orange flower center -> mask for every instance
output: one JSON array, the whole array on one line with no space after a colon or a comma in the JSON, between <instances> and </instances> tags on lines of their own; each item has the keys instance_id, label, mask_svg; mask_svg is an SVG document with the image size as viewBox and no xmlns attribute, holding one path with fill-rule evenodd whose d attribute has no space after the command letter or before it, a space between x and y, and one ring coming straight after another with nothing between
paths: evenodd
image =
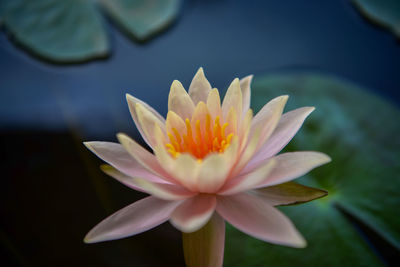
<instances>
[{"instance_id":1,"label":"orange flower center","mask_svg":"<svg viewBox=\"0 0 400 267\"><path fill-rule=\"evenodd\" d=\"M211 128L211 115L206 114L205 124L202 128L199 120L196 121L193 128L190 121L187 117L185 121L186 127L186 134L182 134L177 131L176 128L172 128L172 133L168 132L168 135L170 143L166 144L169 153L176 158L182 153L190 153L201 161L207 154L214 152L221 153L225 151L230 144L234 133L226 134L226 130L228 126L228 123L224 123L221 127L220 122L220 118L218 115L215 119L213 126Z\"/></svg>"}]
</instances>

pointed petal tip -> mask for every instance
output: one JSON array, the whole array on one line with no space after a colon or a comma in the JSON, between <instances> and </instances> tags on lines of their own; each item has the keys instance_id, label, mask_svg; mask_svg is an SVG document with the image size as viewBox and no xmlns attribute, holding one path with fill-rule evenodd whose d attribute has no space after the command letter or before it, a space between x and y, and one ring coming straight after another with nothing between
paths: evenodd
<instances>
[{"instance_id":1,"label":"pointed petal tip","mask_svg":"<svg viewBox=\"0 0 400 267\"><path fill-rule=\"evenodd\" d=\"M93 152L94 152L93 144L97 141L87 141L82 143L86 146L87 150L88 149Z\"/></svg>"},{"instance_id":2,"label":"pointed petal tip","mask_svg":"<svg viewBox=\"0 0 400 267\"><path fill-rule=\"evenodd\" d=\"M122 144L124 142L128 139L130 139L130 138L127 134L120 132L116 134L116 136L119 142L120 143Z\"/></svg>"},{"instance_id":3,"label":"pointed petal tip","mask_svg":"<svg viewBox=\"0 0 400 267\"><path fill-rule=\"evenodd\" d=\"M100 240L99 240L95 238L94 239L91 233L93 231L89 231L86 235L83 240L84 243L88 244L92 244L94 243L102 241Z\"/></svg>"},{"instance_id":4,"label":"pointed petal tip","mask_svg":"<svg viewBox=\"0 0 400 267\"><path fill-rule=\"evenodd\" d=\"M318 152L316 152L320 154L320 158L321 164L325 164L330 162L332 161L331 157L324 153Z\"/></svg>"},{"instance_id":5,"label":"pointed petal tip","mask_svg":"<svg viewBox=\"0 0 400 267\"><path fill-rule=\"evenodd\" d=\"M301 234L298 234L298 239L294 241L294 243L292 245L293 247L298 248L303 248L307 247L307 242Z\"/></svg>"},{"instance_id":6,"label":"pointed petal tip","mask_svg":"<svg viewBox=\"0 0 400 267\"><path fill-rule=\"evenodd\" d=\"M200 74L204 75L204 71L203 67L199 67L199 68L196 73L196 75Z\"/></svg>"},{"instance_id":7,"label":"pointed petal tip","mask_svg":"<svg viewBox=\"0 0 400 267\"><path fill-rule=\"evenodd\" d=\"M171 89L175 88L180 87L182 86L183 88L183 86L181 82L178 80L174 80L171 85Z\"/></svg>"},{"instance_id":8,"label":"pointed petal tip","mask_svg":"<svg viewBox=\"0 0 400 267\"><path fill-rule=\"evenodd\" d=\"M281 101L285 101L286 103L287 99L288 101L289 95L284 95L280 96Z\"/></svg>"}]
</instances>

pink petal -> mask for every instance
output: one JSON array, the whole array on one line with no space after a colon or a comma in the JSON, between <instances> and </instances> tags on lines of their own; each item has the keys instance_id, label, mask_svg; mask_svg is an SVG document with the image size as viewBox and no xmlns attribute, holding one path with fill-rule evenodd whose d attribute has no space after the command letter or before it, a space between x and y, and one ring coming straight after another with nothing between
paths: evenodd
<instances>
[{"instance_id":1,"label":"pink petal","mask_svg":"<svg viewBox=\"0 0 400 267\"><path fill-rule=\"evenodd\" d=\"M137 178L133 178L132 183L143 189L146 192L158 198L165 200L179 200L188 198L197 195L197 193L188 190L179 185L156 183L149 182L143 179Z\"/></svg>"},{"instance_id":2,"label":"pink petal","mask_svg":"<svg viewBox=\"0 0 400 267\"><path fill-rule=\"evenodd\" d=\"M272 159L264 165L250 173L236 177L228 181L221 190L218 194L225 195L229 195L236 194L240 192L249 190L254 188L266 179L271 171L275 165L275 161L276 160Z\"/></svg>"},{"instance_id":3,"label":"pink petal","mask_svg":"<svg viewBox=\"0 0 400 267\"><path fill-rule=\"evenodd\" d=\"M93 141L91 142L84 142L85 146L100 158L108 163L115 168L129 176L134 177L140 177L147 180L155 182L165 183L165 181L156 175L152 173L145 168L137 161L118 143L106 142Z\"/></svg>"},{"instance_id":4,"label":"pink petal","mask_svg":"<svg viewBox=\"0 0 400 267\"><path fill-rule=\"evenodd\" d=\"M218 267L222 267L224 254L225 232L225 221L216 213L214 213L210 220L204 227L197 231L192 233L183 233L182 237L183 241L184 254L186 266L191 267L203 267L207 266Z\"/></svg>"},{"instance_id":5,"label":"pink petal","mask_svg":"<svg viewBox=\"0 0 400 267\"><path fill-rule=\"evenodd\" d=\"M170 183L163 177L168 177L168 173L161 167L156 158L155 155L149 152L128 136L124 134L120 133L116 135L118 139L121 144L130 155L133 158L149 171L155 174L162 179L152 180L153 182L162 183ZM141 178L143 177L138 176Z\"/></svg>"},{"instance_id":6,"label":"pink petal","mask_svg":"<svg viewBox=\"0 0 400 267\"><path fill-rule=\"evenodd\" d=\"M259 143L257 147L257 151L261 147L274 131L281 117L283 110L289 96L285 95L275 98L267 103L254 117L252 121L252 131L259 129L261 130Z\"/></svg>"},{"instance_id":7,"label":"pink petal","mask_svg":"<svg viewBox=\"0 0 400 267\"><path fill-rule=\"evenodd\" d=\"M87 243L92 243L118 239L134 235L148 230L168 220L171 214L178 205L179 205L180 201L166 201L150 196L134 203L120 210L108 217L93 228L86 236L84 240Z\"/></svg>"},{"instance_id":8,"label":"pink petal","mask_svg":"<svg viewBox=\"0 0 400 267\"><path fill-rule=\"evenodd\" d=\"M305 247L306 242L287 217L276 209L254 195L243 193L231 196L218 197L217 202L217 212L226 220L235 227L243 232L261 240L277 244L295 247Z\"/></svg>"},{"instance_id":9,"label":"pink petal","mask_svg":"<svg viewBox=\"0 0 400 267\"><path fill-rule=\"evenodd\" d=\"M318 152L307 151L305 152L294 152L284 153L274 157L276 164L266 180L256 187L259 188L279 184L292 180L305 174L315 168L319 166L327 163L331 161L330 157L325 154Z\"/></svg>"},{"instance_id":10,"label":"pink petal","mask_svg":"<svg viewBox=\"0 0 400 267\"><path fill-rule=\"evenodd\" d=\"M211 86L209 82L206 78L204 74L203 68L199 68L199 69L195 75L190 85L188 92L195 106L199 101L206 102L207 100L208 94L211 89Z\"/></svg>"},{"instance_id":11,"label":"pink petal","mask_svg":"<svg viewBox=\"0 0 400 267\"><path fill-rule=\"evenodd\" d=\"M174 111L177 114L184 120L187 118L191 118L195 107L193 102L192 100L182 85L179 81L176 80L172 83L169 95L168 104L168 110Z\"/></svg>"},{"instance_id":12,"label":"pink petal","mask_svg":"<svg viewBox=\"0 0 400 267\"><path fill-rule=\"evenodd\" d=\"M134 121L136 126L143 138L150 147L152 147L152 143L151 145L148 139L147 141L147 137L142 128L139 122L136 110L136 104L138 103L146 109L151 113L152 113L160 125L165 125L165 120L160 114L147 104L144 102L128 94L126 94L126 100L127 98L128 105L132 118Z\"/></svg>"},{"instance_id":13,"label":"pink petal","mask_svg":"<svg viewBox=\"0 0 400 267\"><path fill-rule=\"evenodd\" d=\"M243 116L244 116L250 107L251 94L251 90L250 86L253 78L253 75L250 75L245 77L240 80L240 85L242 93L242 100Z\"/></svg>"},{"instance_id":14,"label":"pink petal","mask_svg":"<svg viewBox=\"0 0 400 267\"><path fill-rule=\"evenodd\" d=\"M269 138L249 163L246 167L246 171L250 170L266 159L273 156L283 149L298 131L307 117L315 108L313 107L303 107L283 114L276 128Z\"/></svg>"},{"instance_id":15,"label":"pink petal","mask_svg":"<svg viewBox=\"0 0 400 267\"><path fill-rule=\"evenodd\" d=\"M147 193L147 191L140 186L135 183L133 178L124 174L113 167L109 165L105 164L100 166L101 170L108 175L114 178L125 185L135 190Z\"/></svg>"},{"instance_id":16,"label":"pink petal","mask_svg":"<svg viewBox=\"0 0 400 267\"><path fill-rule=\"evenodd\" d=\"M200 195L186 200L175 209L171 216L170 221L176 228L183 232L188 233L194 232L198 230L204 226L208 222L212 215L215 209L216 204L216 200L215 196L211 195Z\"/></svg>"}]
</instances>

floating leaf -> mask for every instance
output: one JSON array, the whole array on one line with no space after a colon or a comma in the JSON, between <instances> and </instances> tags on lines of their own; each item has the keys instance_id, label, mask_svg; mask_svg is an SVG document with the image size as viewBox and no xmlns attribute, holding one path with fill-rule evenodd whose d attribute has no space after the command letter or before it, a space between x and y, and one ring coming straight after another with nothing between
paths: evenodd
<instances>
[{"instance_id":1,"label":"floating leaf","mask_svg":"<svg viewBox=\"0 0 400 267\"><path fill-rule=\"evenodd\" d=\"M178 9L180 5L180 0L118 0L113 1L107 0L100 0L106 11L123 29L137 39L141 40L145 40L153 35L172 22L172 20L176 17Z\"/></svg>"},{"instance_id":2,"label":"floating leaf","mask_svg":"<svg viewBox=\"0 0 400 267\"><path fill-rule=\"evenodd\" d=\"M330 193L327 197L303 205L281 208L293 221L308 242L308 247L304 249L296 249L270 245L247 236L228 226L225 260L226 266L334 266L345 265L370 266L383 265L366 239L342 211L346 212L371 229L396 248L400 248L400 240L398 208L400 204L400 139L399 110L391 104L350 83L329 76L310 74L280 74L256 78L252 87L252 102L255 110L259 110L265 101L281 94L290 94L287 111L297 107L315 105L316 109L307 120L305 124L287 148L288 151L299 150L318 150L331 156L332 162L313 171L299 181L306 184L325 189Z\"/></svg>"},{"instance_id":3,"label":"floating leaf","mask_svg":"<svg viewBox=\"0 0 400 267\"><path fill-rule=\"evenodd\" d=\"M400 0L353 0L353 2L362 14L374 22L389 29L391 31L398 37L400 37Z\"/></svg>"},{"instance_id":4,"label":"floating leaf","mask_svg":"<svg viewBox=\"0 0 400 267\"><path fill-rule=\"evenodd\" d=\"M71 0L67 1L49 0L29 1L31 0L12 0L3 2L2 14L3 12L3 22L8 31L10 31L17 42L25 46L32 52L40 57L57 62L64 62L82 61L91 58L101 57L107 54L109 47L106 35L103 28L101 17L92 1Z\"/></svg>"},{"instance_id":5,"label":"floating leaf","mask_svg":"<svg viewBox=\"0 0 400 267\"><path fill-rule=\"evenodd\" d=\"M74 0L63 1L57 0L3 0L0 4L0 21L11 34L16 42L20 44L34 54L49 61L65 63L72 62L78 62L105 56L109 53L109 45L103 19L100 13L98 4L101 4L105 12L110 14L111 18L124 28L127 33L134 36L140 41L148 38L169 24L175 17L180 5L180 0L150 0L146 1L134 0L94 0L90 1Z\"/></svg>"}]
</instances>

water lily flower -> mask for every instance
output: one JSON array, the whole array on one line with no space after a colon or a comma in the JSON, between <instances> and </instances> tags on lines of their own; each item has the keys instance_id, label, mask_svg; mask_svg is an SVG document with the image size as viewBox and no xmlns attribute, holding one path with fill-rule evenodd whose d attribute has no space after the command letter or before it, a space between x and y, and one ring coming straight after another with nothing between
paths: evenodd
<instances>
[{"instance_id":1,"label":"water lily flower","mask_svg":"<svg viewBox=\"0 0 400 267\"><path fill-rule=\"evenodd\" d=\"M85 145L100 158L110 164L102 166L103 171L129 187L151 195L128 206L108 217L92 229L85 238L85 242L90 243L118 239L141 233L169 220L171 224L184 233L185 257L188 265L195 266L191 261L201 261L214 262L210 266L222 266L225 226L224 220L243 232L261 240L276 244L294 247L304 247L306 242L289 219L274 206L308 201L321 196L325 193L289 181L305 174L314 168L331 161L327 155L317 152L290 152L277 155L298 131L305 119L315 108L304 107L282 114L288 98L286 95L272 99L254 117L250 105L250 86L253 76L248 76L240 80L236 78L230 85L221 104L218 89L212 89L201 67L194 77L187 92L179 81L173 81L170 91L168 102L168 113L166 119L145 103L128 94L127 100L132 117L139 131L154 153L149 152L125 134L117 134L119 143L103 142L86 142ZM207 252L210 259L195 258L197 243L204 236L212 249ZM197 266L208 266L206 263L197 263ZM195 242L190 233L197 236Z\"/></svg>"}]
</instances>

